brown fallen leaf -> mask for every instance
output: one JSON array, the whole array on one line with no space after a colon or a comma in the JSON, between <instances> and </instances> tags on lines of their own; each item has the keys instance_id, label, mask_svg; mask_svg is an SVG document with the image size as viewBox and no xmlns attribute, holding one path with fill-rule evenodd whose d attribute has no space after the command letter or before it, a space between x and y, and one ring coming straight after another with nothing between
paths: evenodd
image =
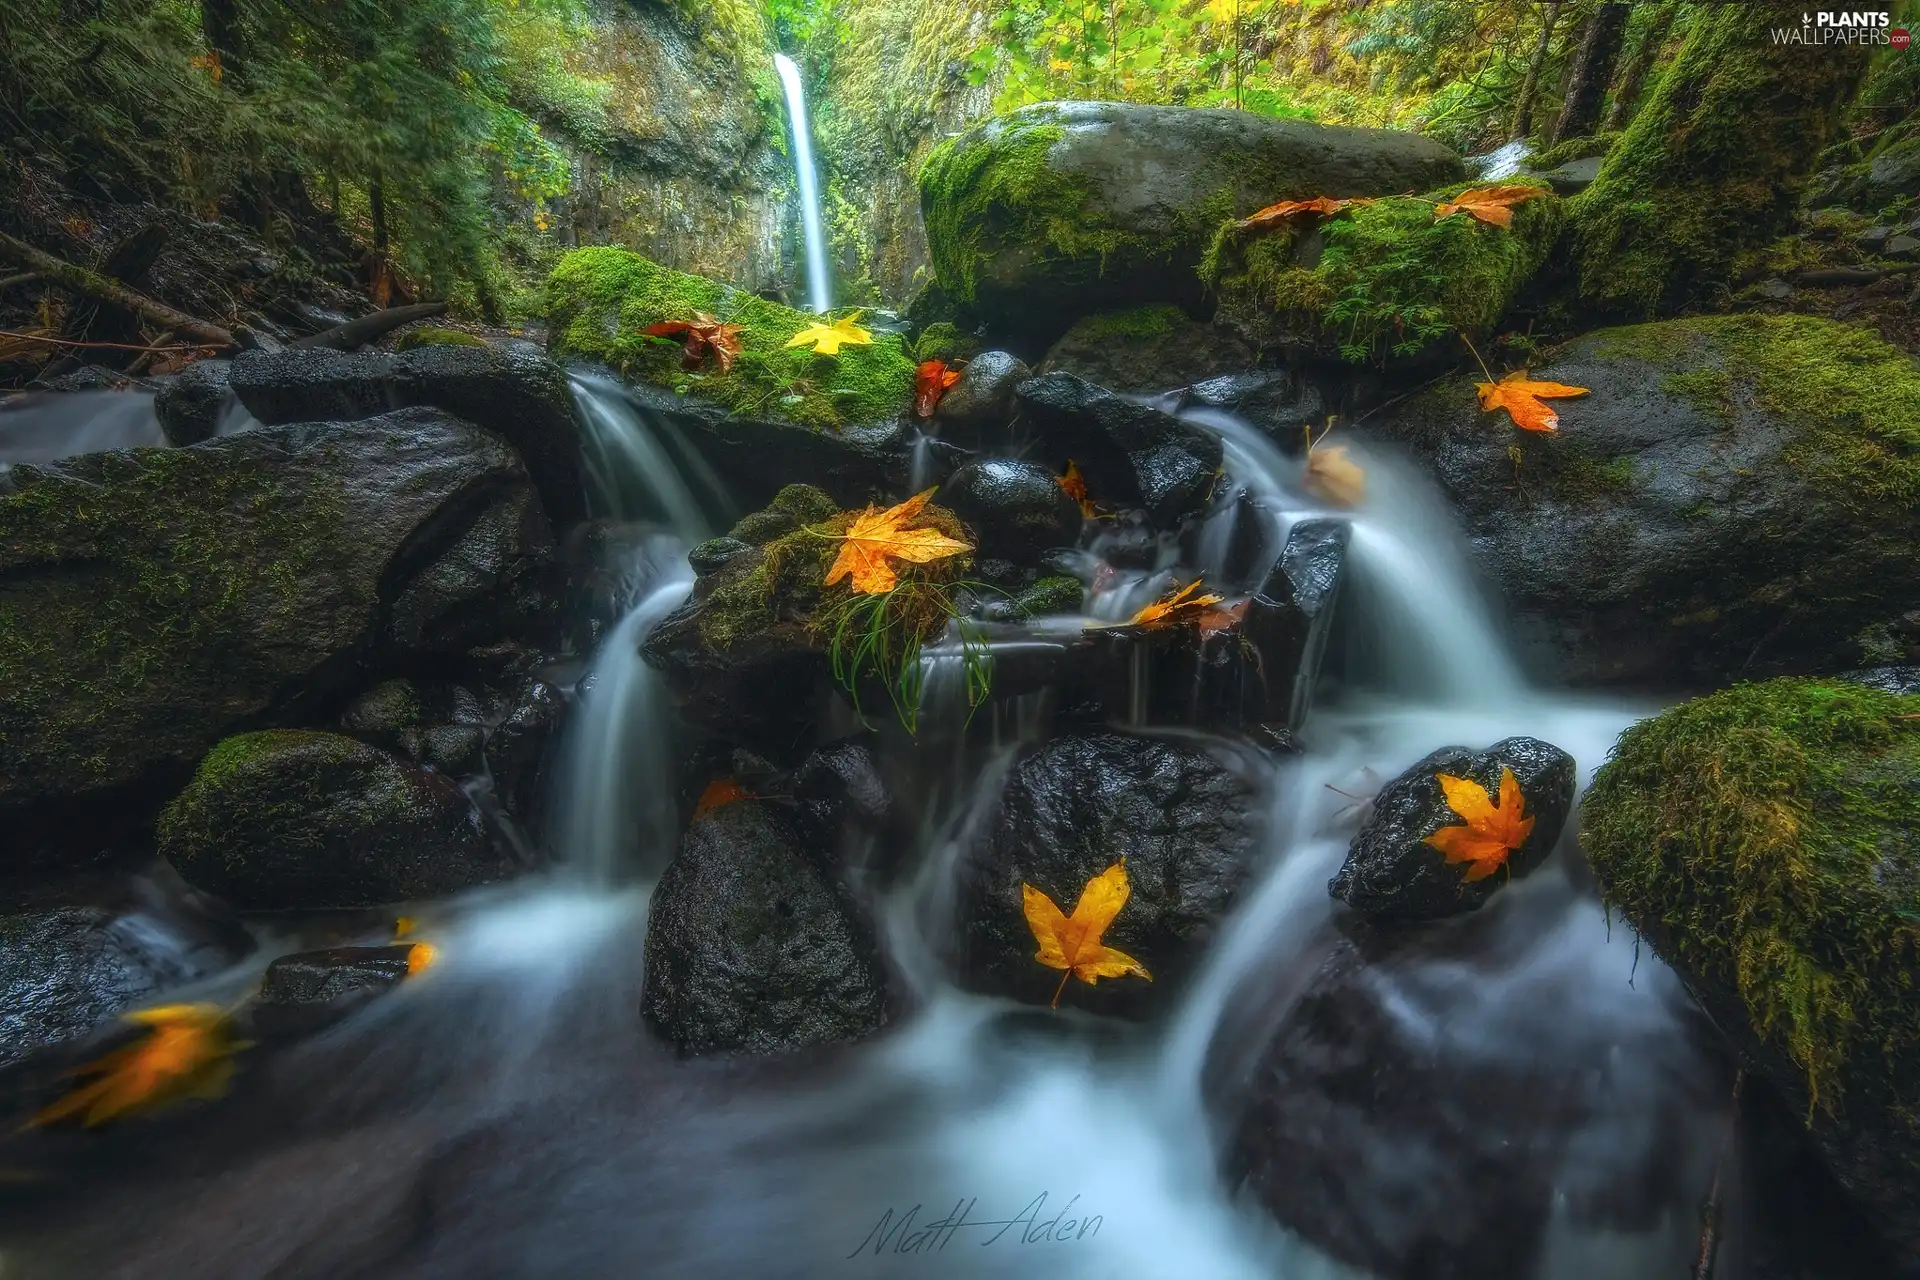
<instances>
[{"instance_id":1,"label":"brown fallen leaf","mask_svg":"<svg viewBox=\"0 0 1920 1280\"><path fill-rule=\"evenodd\" d=\"M858 594L884 594L897 586L897 576L889 560L898 560L910 563L928 563L973 550L971 545L944 535L934 528L909 528L909 524L920 516L935 490L931 488L885 511L870 505L855 519L844 535L839 553L822 583L829 587L851 576L851 589Z\"/></svg>"},{"instance_id":2,"label":"brown fallen leaf","mask_svg":"<svg viewBox=\"0 0 1920 1280\"><path fill-rule=\"evenodd\" d=\"M1234 222L1233 226L1240 230L1252 230L1267 229L1291 218L1307 215L1331 216L1353 206L1371 203L1367 198L1336 198L1325 196L1317 196L1309 199L1280 201Z\"/></svg>"},{"instance_id":3,"label":"brown fallen leaf","mask_svg":"<svg viewBox=\"0 0 1920 1280\"><path fill-rule=\"evenodd\" d=\"M1511 768L1502 767L1499 802L1495 805L1484 787L1469 779L1442 774L1435 775L1449 806L1466 824L1442 827L1423 841L1443 854L1448 863L1467 863L1465 879L1468 883L1484 878L1506 864L1510 854L1524 843L1532 831L1535 819L1524 815L1525 799Z\"/></svg>"},{"instance_id":4,"label":"brown fallen leaf","mask_svg":"<svg viewBox=\"0 0 1920 1280\"><path fill-rule=\"evenodd\" d=\"M1145 606L1123 625L1154 629L1158 629L1195 619L1213 606L1219 604L1225 598L1216 594L1196 594L1203 585L1202 580L1197 580Z\"/></svg>"},{"instance_id":5,"label":"brown fallen leaf","mask_svg":"<svg viewBox=\"0 0 1920 1280\"><path fill-rule=\"evenodd\" d=\"M961 376L961 371L950 367L942 360L933 359L920 363L916 368L915 391L915 412L919 418L930 418L948 390L957 383Z\"/></svg>"},{"instance_id":6,"label":"brown fallen leaf","mask_svg":"<svg viewBox=\"0 0 1920 1280\"><path fill-rule=\"evenodd\" d=\"M1250 598L1246 598L1229 605L1224 604L1209 607L1199 614L1195 620L1202 639L1219 632L1229 630L1236 626L1243 620Z\"/></svg>"},{"instance_id":7,"label":"brown fallen leaf","mask_svg":"<svg viewBox=\"0 0 1920 1280\"><path fill-rule=\"evenodd\" d=\"M1589 389L1572 385L1529 380L1525 371L1516 371L1507 375L1497 383L1485 382L1476 384L1482 410L1489 411L1505 408L1516 426L1526 430L1541 432L1556 432L1559 422L1558 412L1543 402L1543 398L1569 398L1589 395Z\"/></svg>"},{"instance_id":8,"label":"brown fallen leaf","mask_svg":"<svg viewBox=\"0 0 1920 1280\"><path fill-rule=\"evenodd\" d=\"M1151 981L1151 976L1139 962L1127 954L1104 945L1101 937L1130 897L1130 885L1122 862L1117 862L1087 882L1070 917L1064 915L1048 894L1022 882L1023 912L1039 947L1034 959L1047 967L1064 970L1050 1006L1056 1009L1070 975L1092 986L1102 977L1112 978L1131 974Z\"/></svg>"},{"instance_id":9,"label":"brown fallen leaf","mask_svg":"<svg viewBox=\"0 0 1920 1280\"><path fill-rule=\"evenodd\" d=\"M723 323L703 312L696 312L693 320L665 321L651 325L641 331L645 336L666 338L683 337L682 367L689 370L698 369L710 353L722 374L728 372L741 349L740 336L742 328L739 324Z\"/></svg>"},{"instance_id":10,"label":"brown fallen leaf","mask_svg":"<svg viewBox=\"0 0 1920 1280\"><path fill-rule=\"evenodd\" d=\"M1349 457L1345 445L1326 446L1315 441L1309 448L1304 477L1305 487L1317 496L1334 505L1347 508L1357 507L1365 496L1365 470Z\"/></svg>"},{"instance_id":11,"label":"brown fallen leaf","mask_svg":"<svg viewBox=\"0 0 1920 1280\"><path fill-rule=\"evenodd\" d=\"M751 799L752 795L733 778L712 780L703 790L690 817L696 819L713 810L740 800Z\"/></svg>"},{"instance_id":12,"label":"brown fallen leaf","mask_svg":"<svg viewBox=\"0 0 1920 1280\"><path fill-rule=\"evenodd\" d=\"M1547 188L1523 185L1505 185L1497 187L1470 189L1459 194L1450 201L1438 202L1435 207L1436 220L1458 213L1465 213L1482 222L1504 228L1510 228L1513 220L1512 206L1536 197L1551 194Z\"/></svg>"},{"instance_id":13,"label":"brown fallen leaf","mask_svg":"<svg viewBox=\"0 0 1920 1280\"><path fill-rule=\"evenodd\" d=\"M224 1094L232 1072L231 1054L247 1045L233 1041L231 1019L225 1010L214 1004L180 1004L142 1010L124 1015L122 1019L151 1029L142 1039L73 1070L72 1075L97 1077L40 1110L30 1122L38 1127L77 1117L87 1127L159 1109L188 1097L215 1098Z\"/></svg>"},{"instance_id":14,"label":"brown fallen leaf","mask_svg":"<svg viewBox=\"0 0 1920 1280\"><path fill-rule=\"evenodd\" d=\"M1084 477L1074 461L1069 459L1065 473L1057 479L1063 491L1072 499L1078 503L1085 519L1097 519L1096 506L1090 499Z\"/></svg>"}]
</instances>

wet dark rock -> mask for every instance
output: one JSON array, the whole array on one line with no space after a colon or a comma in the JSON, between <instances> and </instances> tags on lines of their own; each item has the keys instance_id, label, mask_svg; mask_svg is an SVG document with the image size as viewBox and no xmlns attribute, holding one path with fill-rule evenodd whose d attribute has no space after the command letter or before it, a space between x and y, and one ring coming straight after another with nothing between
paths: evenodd
<instances>
[{"instance_id":1,"label":"wet dark rock","mask_svg":"<svg viewBox=\"0 0 1920 1280\"><path fill-rule=\"evenodd\" d=\"M1695 1207L1707 1184L1730 1072L1703 1052L1709 1033L1660 973L1640 973L1641 994L1626 1011L1615 1001L1579 1008L1592 978L1542 962L1528 948L1538 935L1538 921L1492 922L1481 916L1395 939L1341 939L1311 976L1237 992L1205 1070L1211 1110L1231 1117L1223 1159L1226 1181L1312 1244L1367 1274L1406 1280L1535 1280L1549 1232L1648 1234ZM1266 1009L1284 1010L1278 1026L1263 1026ZM1602 1268L1596 1275L1654 1274Z\"/></svg>"},{"instance_id":2,"label":"wet dark rock","mask_svg":"<svg viewBox=\"0 0 1920 1280\"><path fill-rule=\"evenodd\" d=\"M239 956L231 941L197 932L148 912L95 905L63 905L0 914L0 1068L23 1059L38 1049L78 1037L109 1018L168 989L216 970Z\"/></svg>"},{"instance_id":3,"label":"wet dark rock","mask_svg":"<svg viewBox=\"0 0 1920 1280\"><path fill-rule=\"evenodd\" d=\"M1160 410L1125 399L1067 373L1053 373L1026 381L1015 392L1023 431L1035 442L1034 457L1061 475L1068 461L1076 462L1094 500L1105 505L1141 507L1158 526L1169 529L1199 509L1212 488L1224 456L1219 439Z\"/></svg>"},{"instance_id":4,"label":"wet dark rock","mask_svg":"<svg viewBox=\"0 0 1920 1280\"><path fill-rule=\"evenodd\" d=\"M526 828L537 831L544 820L558 749L571 707L564 694L551 683L536 679L528 682L500 722L487 736L484 759L493 780L495 792L509 813Z\"/></svg>"},{"instance_id":5,"label":"wet dark rock","mask_svg":"<svg viewBox=\"0 0 1920 1280\"><path fill-rule=\"evenodd\" d=\"M791 787L802 831L809 846L826 852L841 849L848 840L886 835L896 837L893 843L904 847L906 817L899 810L892 786L883 772L878 735L866 732L823 745L810 754L793 776Z\"/></svg>"},{"instance_id":6,"label":"wet dark rock","mask_svg":"<svg viewBox=\"0 0 1920 1280\"><path fill-rule=\"evenodd\" d=\"M1862 684L1888 692L1899 694L1920 694L1920 667L1903 666L1872 668L1846 674L1840 678L1856 683Z\"/></svg>"},{"instance_id":7,"label":"wet dark rock","mask_svg":"<svg viewBox=\"0 0 1920 1280\"><path fill-rule=\"evenodd\" d=\"M382 946L344 947L281 956L268 966L258 992L246 1008L246 1015L255 1033L271 1038L295 1037L312 1033L338 1021L374 999L394 989L409 976L412 944Z\"/></svg>"},{"instance_id":8,"label":"wet dark rock","mask_svg":"<svg viewBox=\"0 0 1920 1280\"><path fill-rule=\"evenodd\" d=\"M952 510L974 533L980 557L1001 557L1019 563L1031 563L1048 550L1076 545L1083 519L1079 504L1064 492L1054 472L1039 464L1018 459L992 458L971 463L957 470L942 487L937 501Z\"/></svg>"},{"instance_id":9,"label":"wet dark rock","mask_svg":"<svg viewBox=\"0 0 1920 1280\"><path fill-rule=\"evenodd\" d=\"M44 381L37 380L29 385L35 389L59 393L99 391L119 391L148 388L153 385L146 379L136 379L96 365L85 365L80 368Z\"/></svg>"},{"instance_id":10,"label":"wet dark rock","mask_svg":"<svg viewBox=\"0 0 1920 1280\"><path fill-rule=\"evenodd\" d=\"M1862 329L1808 316L1742 314L1604 330L1579 338L1532 371L1532 377L1590 388L1588 397L1555 401L1563 426L1556 434L1521 433L1479 408L1470 377L1448 382L1366 422L1360 430L1401 443L1429 467L1463 519L1476 567L1501 590L1522 658L1541 676L1578 684L1693 689L1779 674L1838 672L1886 661L1873 639L1920 604L1920 577L1912 572L1914 546L1920 542L1920 507L1901 497L1920 473L1906 445L1920 383L1911 358Z\"/></svg>"},{"instance_id":11,"label":"wet dark rock","mask_svg":"<svg viewBox=\"0 0 1920 1280\"><path fill-rule=\"evenodd\" d=\"M1326 411L1324 399L1311 381L1283 369L1252 373L1232 374L1201 381L1188 388L1182 400L1185 405L1225 410L1247 420L1266 431L1282 449L1292 454L1303 450L1303 428L1323 422Z\"/></svg>"},{"instance_id":12,"label":"wet dark rock","mask_svg":"<svg viewBox=\"0 0 1920 1280\"><path fill-rule=\"evenodd\" d=\"M411 409L362 423L259 428L185 449L94 454L43 467L14 467L0 482L0 570L10 624L0 642L0 810L17 840L79 845L109 827L137 827L149 820L213 744L241 728L312 723L313 712L409 656L411 646L478 645L520 626L544 569L545 539L520 458L492 436L430 409Z\"/></svg>"},{"instance_id":13,"label":"wet dark rock","mask_svg":"<svg viewBox=\"0 0 1920 1280\"><path fill-rule=\"evenodd\" d=\"M228 373L231 390L250 414L264 425L330 421L352 421L373 417L398 407L389 396L388 381L394 362L390 354L369 351L349 353L316 348L288 348L276 351L244 352L232 362Z\"/></svg>"},{"instance_id":14,"label":"wet dark rock","mask_svg":"<svg viewBox=\"0 0 1920 1280\"><path fill-rule=\"evenodd\" d=\"M404 732L420 728L423 720L423 705L418 691L410 680L395 679L380 683L355 699L342 714L339 725L343 731L368 742L391 749L396 746Z\"/></svg>"},{"instance_id":15,"label":"wet dark rock","mask_svg":"<svg viewBox=\"0 0 1920 1280\"><path fill-rule=\"evenodd\" d=\"M1023 621L1042 615L1080 612L1084 602L1085 586L1075 577L1055 574L1044 577L1004 598L989 599L982 610L982 616L991 621Z\"/></svg>"},{"instance_id":16,"label":"wet dark rock","mask_svg":"<svg viewBox=\"0 0 1920 1280\"><path fill-rule=\"evenodd\" d=\"M1043 1006L1052 999L1060 974L1033 961L1035 943L1023 913L1021 883L1034 885L1070 914L1088 880L1124 858L1132 897L1105 934L1105 942L1134 956L1154 976L1151 983L1133 977L1072 986L1061 1005L1137 1018L1168 1007L1247 884L1258 854L1262 815L1254 786L1224 758L1192 742L1088 732L1058 737L1026 753L1006 779L995 818L982 839L964 855L957 872L952 967L961 986Z\"/></svg>"},{"instance_id":17,"label":"wet dark rock","mask_svg":"<svg viewBox=\"0 0 1920 1280\"><path fill-rule=\"evenodd\" d=\"M421 732L420 761L440 772L455 777L464 777L478 772L484 764L485 731L478 726L467 724L443 724L429 727Z\"/></svg>"},{"instance_id":18,"label":"wet dark rock","mask_svg":"<svg viewBox=\"0 0 1920 1280\"><path fill-rule=\"evenodd\" d=\"M1220 376L1245 373L1259 362L1254 350L1229 331L1196 321L1176 306L1162 304L1118 312L1104 312L1079 319L1048 351L1038 373L1064 372L1119 393L1164 392Z\"/></svg>"},{"instance_id":19,"label":"wet dark rock","mask_svg":"<svg viewBox=\"0 0 1920 1280\"><path fill-rule=\"evenodd\" d=\"M647 927L643 1012L650 1027L684 1053L778 1053L868 1036L886 1024L891 1013L886 976L871 927L766 803L743 799L711 811L691 824L653 896Z\"/></svg>"},{"instance_id":20,"label":"wet dark rock","mask_svg":"<svg viewBox=\"0 0 1920 1280\"><path fill-rule=\"evenodd\" d=\"M1005 442L1012 413L1014 389L1032 375L1027 364L1006 351L988 350L975 355L963 370L960 380L944 394L932 417L932 427L941 437L967 447L988 447Z\"/></svg>"},{"instance_id":21,"label":"wet dark rock","mask_svg":"<svg viewBox=\"0 0 1920 1280\"><path fill-rule=\"evenodd\" d=\"M1384 787L1373 800L1370 816L1351 842L1346 861L1329 884L1330 894L1371 919L1396 922L1433 920L1477 909L1511 878L1525 876L1545 861L1558 839L1574 800L1575 761L1559 748L1531 737L1506 738L1483 751L1451 746L1431 753ZM1464 869L1424 842L1435 830L1462 822L1449 806L1435 778L1442 773L1478 782L1496 802L1505 768L1512 769L1534 824L1526 841L1509 855L1507 869L1474 881L1464 880Z\"/></svg>"},{"instance_id":22,"label":"wet dark rock","mask_svg":"<svg viewBox=\"0 0 1920 1280\"><path fill-rule=\"evenodd\" d=\"M231 393L228 383L231 362L223 360L202 360L189 365L176 376L161 381L155 395L154 408L167 440L176 447L196 444L213 436Z\"/></svg>"},{"instance_id":23,"label":"wet dark rock","mask_svg":"<svg viewBox=\"0 0 1920 1280\"><path fill-rule=\"evenodd\" d=\"M753 550L752 544L739 538L725 536L700 543L688 553L688 563L698 577L714 573L735 557Z\"/></svg>"},{"instance_id":24,"label":"wet dark rock","mask_svg":"<svg viewBox=\"0 0 1920 1280\"><path fill-rule=\"evenodd\" d=\"M453 780L341 735L302 731L262 731L227 739L208 755L186 791L163 812L158 827L160 852L190 884L247 909L353 909L439 895L510 875L516 868L496 846L467 794Z\"/></svg>"},{"instance_id":25,"label":"wet dark rock","mask_svg":"<svg viewBox=\"0 0 1920 1280\"><path fill-rule=\"evenodd\" d=\"M1545 181L1559 196L1572 196L1578 194L1593 184L1607 157L1593 156L1573 160L1542 175Z\"/></svg>"}]
</instances>

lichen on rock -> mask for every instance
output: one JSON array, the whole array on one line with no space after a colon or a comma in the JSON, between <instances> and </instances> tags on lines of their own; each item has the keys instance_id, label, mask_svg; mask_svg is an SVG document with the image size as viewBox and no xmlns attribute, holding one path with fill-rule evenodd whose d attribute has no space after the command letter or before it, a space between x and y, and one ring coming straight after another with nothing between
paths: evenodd
<instances>
[{"instance_id":1,"label":"lichen on rock","mask_svg":"<svg viewBox=\"0 0 1920 1280\"><path fill-rule=\"evenodd\" d=\"M905 413L911 398L914 365L898 335L875 332L869 345L845 346L833 357L785 345L817 318L709 279L672 270L625 249L605 246L575 250L561 258L549 281L547 306L555 358L600 361L627 378L708 400L744 417L790 422L825 430L890 421ZM694 370L683 369L680 342L647 337L642 330L659 322L692 319L698 312L740 327L741 351L726 373L713 364Z\"/></svg>"}]
</instances>

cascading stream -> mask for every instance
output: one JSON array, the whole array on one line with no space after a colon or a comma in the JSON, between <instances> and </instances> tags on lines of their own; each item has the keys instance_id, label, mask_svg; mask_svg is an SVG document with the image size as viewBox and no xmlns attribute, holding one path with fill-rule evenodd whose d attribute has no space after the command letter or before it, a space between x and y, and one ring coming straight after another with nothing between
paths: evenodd
<instances>
[{"instance_id":1,"label":"cascading stream","mask_svg":"<svg viewBox=\"0 0 1920 1280\"><path fill-rule=\"evenodd\" d=\"M798 66L784 52L774 55L775 67L782 83L789 117L802 213L810 309L823 315L833 307L818 185L803 87Z\"/></svg>"}]
</instances>

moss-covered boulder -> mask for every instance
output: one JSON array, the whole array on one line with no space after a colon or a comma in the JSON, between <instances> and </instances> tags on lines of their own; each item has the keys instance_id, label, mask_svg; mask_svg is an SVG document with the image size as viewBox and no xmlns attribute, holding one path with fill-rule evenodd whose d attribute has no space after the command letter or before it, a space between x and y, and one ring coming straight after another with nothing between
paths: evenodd
<instances>
[{"instance_id":1,"label":"moss-covered boulder","mask_svg":"<svg viewBox=\"0 0 1920 1280\"><path fill-rule=\"evenodd\" d=\"M1481 412L1471 376L1444 382L1364 426L1407 447L1433 472L1465 522L1477 566L1501 591L1526 657L1541 673L1580 683L1699 689L1743 677L1811 673L1905 660L1899 619L1920 605L1920 375L1911 359L1863 329L1809 317L1741 315L1671 321L1595 332L1564 347L1533 369L1533 377L1591 389L1585 398L1555 400L1561 426L1555 434L1520 432L1503 412Z\"/></svg>"},{"instance_id":2,"label":"moss-covered boulder","mask_svg":"<svg viewBox=\"0 0 1920 1280\"><path fill-rule=\"evenodd\" d=\"M1169 304L1152 305L1090 315L1079 320L1050 348L1038 372L1069 372L1094 384L1120 393L1147 393L1167 391L1225 375L1245 373L1259 364L1256 353L1230 331L1194 320L1179 307Z\"/></svg>"},{"instance_id":3,"label":"moss-covered boulder","mask_svg":"<svg viewBox=\"0 0 1920 1280\"><path fill-rule=\"evenodd\" d=\"M1230 223L1219 228L1200 270L1219 298L1218 321L1259 347L1297 349L1350 362L1379 364L1461 354L1459 334L1483 341L1547 259L1565 224L1564 202L1546 190L1513 206L1511 227L1497 227L1463 213L1436 218L1434 205L1468 188L1459 184L1418 197L1386 198L1350 207L1327 219L1295 218L1268 229L1243 230Z\"/></svg>"},{"instance_id":4,"label":"moss-covered boulder","mask_svg":"<svg viewBox=\"0 0 1920 1280\"><path fill-rule=\"evenodd\" d=\"M1609 901L1681 976L1755 1069L1801 1114L1834 1171L1911 1261L1920 1257L1920 1003L1913 975L1920 970L1920 700L1853 683L1782 680L1734 687L1637 724L1623 736L1584 799L1581 839Z\"/></svg>"},{"instance_id":5,"label":"moss-covered boulder","mask_svg":"<svg viewBox=\"0 0 1920 1280\"><path fill-rule=\"evenodd\" d=\"M601 362L626 378L715 403L735 415L826 430L885 422L901 417L912 401L913 363L900 336L875 331L868 344L844 346L832 356L785 344L820 319L703 277L671 270L625 249L605 246L575 250L561 258L547 284L550 349L558 359ZM682 342L646 336L643 331L656 323L692 320L698 313L739 327L739 354L726 372L710 361L693 370L684 367Z\"/></svg>"},{"instance_id":6,"label":"moss-covered boulder","mask_svg":"<svg viewBox=\"0 0 1920 1280\"><path fill-rule=\"evenodd\" d=\"M271 729L227 738L205 757L186 790L167 807L158 823L159 851L188 883L247 909L351 909L434 896L510 875L516 864L497 847L471 800L456 782L341 734Z\"/></svg>"},{"instance_id":7,"label":"moss-covered boulder","mask_svg":"<svg viewBox=\"0 0 1920 1280\"><path fill-rule=\"evenodd\" d=\"M1236 111L1099 102L1069 102L1032 105L972 127L932 152L920 172L920 189L931 260L942 291L960 310L1037 349L1083 314L1151 302L1202 302L1194 271L1217 226L1278 200L1318 195L1361 196L1426 189L1463 176L1458 156L1437 142L1408 133L1321 125Z\"/></svg>"},{"instance_id":8,"label":"moss-covered boulder","mask_svg":"<svg viewBox=\"0 0 1920 1280\"><path fill-rule=\"evenodd\" d=\"M416 408L354 425L262 428L183 449L145 449L93 455L42 468L17 467L0 480L0 810L11 834L9 854L45 842L76 845L148 822L214 743L243 727L297 722L383 664L525 634L552 545L521 459L500 440L435 411Z\"/></svg>"}]
</instances>

